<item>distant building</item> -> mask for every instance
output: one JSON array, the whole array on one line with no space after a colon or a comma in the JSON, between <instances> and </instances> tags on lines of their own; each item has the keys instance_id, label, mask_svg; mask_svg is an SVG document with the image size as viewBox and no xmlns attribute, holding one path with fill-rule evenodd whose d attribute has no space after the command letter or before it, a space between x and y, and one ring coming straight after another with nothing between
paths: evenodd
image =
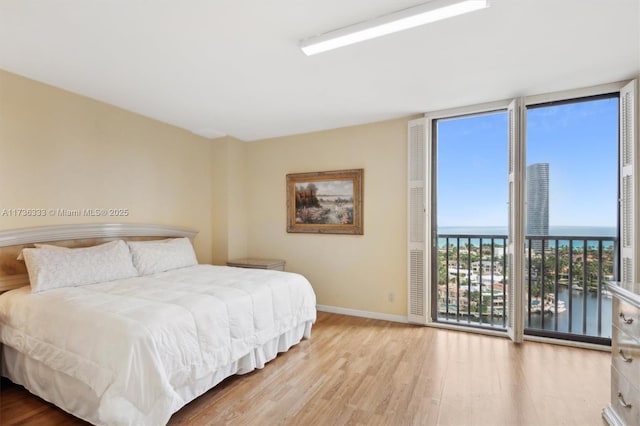
<instances>
[{"instance_id":1,"label":"distant building","mask_svg":"<svg viewBox=\"0 0 640 426\"><path fill-rule=\"evenodd\" d=\"M549 235L549 163L536 163L527 166L526 175L526 236L544 236ZM536 249L540 249L541 245L540 241L532 241L532 248Z\"/></svg>"}]
</instances>

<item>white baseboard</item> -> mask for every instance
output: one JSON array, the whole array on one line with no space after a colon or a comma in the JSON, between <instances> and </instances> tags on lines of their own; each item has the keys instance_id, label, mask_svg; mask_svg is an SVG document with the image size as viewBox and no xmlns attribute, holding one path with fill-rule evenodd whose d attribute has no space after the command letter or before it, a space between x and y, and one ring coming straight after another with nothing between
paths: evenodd
<instances>
[{"instance_id":1,"label":"white baseboard","mask_svg":"<svg viewBox=\"0 0 640 426\"><path fill-rule=\"evenodd\" d=\"M391 322L408 323L408 320L406 316L374 312L365 311L346 308L332 306L322 305L317 305L316 307L318 311L340 314L344 315L368 318L373 319L391 321Z\"/></svg>"}]
</instances>

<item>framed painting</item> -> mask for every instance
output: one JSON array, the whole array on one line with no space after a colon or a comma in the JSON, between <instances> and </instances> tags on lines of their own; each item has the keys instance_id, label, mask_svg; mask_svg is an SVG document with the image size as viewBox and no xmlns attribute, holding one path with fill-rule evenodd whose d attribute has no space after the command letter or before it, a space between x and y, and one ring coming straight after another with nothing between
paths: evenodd
<instances>
[{"instance_id":1,"label":"framed painting","mask_svg":"<svg viewBox=\"0 0 640 426\"><path fill-rule=\"evenodd\" d=\"M296 233L363 234L363 169L290 174L286 176L287 186L287 232Z\"/></svg>"}]
</instances>

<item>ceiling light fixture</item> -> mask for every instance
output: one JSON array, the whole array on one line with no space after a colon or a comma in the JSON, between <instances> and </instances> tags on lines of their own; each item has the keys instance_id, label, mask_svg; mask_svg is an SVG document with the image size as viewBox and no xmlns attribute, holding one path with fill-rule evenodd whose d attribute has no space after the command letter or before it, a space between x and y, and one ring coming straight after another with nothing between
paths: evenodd
<instances>
[{"instance_id":1,"label":"ceiling light fixture","mask_svg":"<svg viewBox=\"0 0 640 426\"><path fill-rule=\"evenodd\" d=\"M489 7L489 0L434 0L426 3L353 25L303 40L300 45L303 52L308 56L397 32L440 20Z\"/></svg>"}]
</instances>

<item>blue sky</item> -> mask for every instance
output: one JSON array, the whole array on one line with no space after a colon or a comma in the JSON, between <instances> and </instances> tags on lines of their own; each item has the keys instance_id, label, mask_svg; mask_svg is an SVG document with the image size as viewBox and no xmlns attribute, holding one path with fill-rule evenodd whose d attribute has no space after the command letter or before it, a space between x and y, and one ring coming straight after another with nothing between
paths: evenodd
<instances>
[{"instance_id":1,"label":"blue sky","mask_svg":"<svg viewBox=\"0 0 640 426\"><path fill-rule=\"evenodd\" d=\"M549 189L550 226L616 226L618 114L618 98L610 98L583 102L527 109L527 165L540 162L549 163L550 178ZM507 226L507 118L506 111L488 114L438 121L438 226Z\"/></svg>"}]
</instances>

